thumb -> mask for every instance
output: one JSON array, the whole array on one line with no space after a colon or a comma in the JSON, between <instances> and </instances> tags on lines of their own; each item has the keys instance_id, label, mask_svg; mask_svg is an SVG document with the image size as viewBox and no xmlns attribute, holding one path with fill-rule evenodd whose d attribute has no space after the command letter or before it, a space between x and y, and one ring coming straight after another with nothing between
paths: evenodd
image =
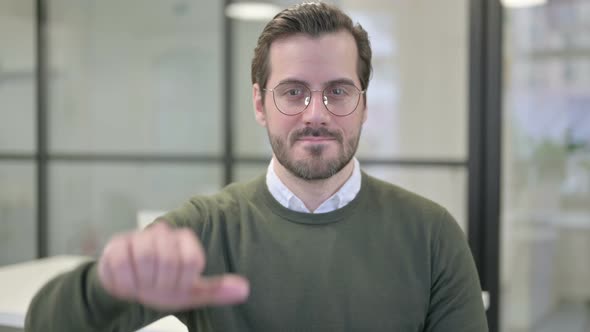
<instances>
[{"instance_id":1,"label":"thumb","mask_svg":"<svg viewBox=\"0 0 590 332\"><path fill-rule=\"evenodd\" d=\"M249 282L243 277L236 275L226 274L226 275L211 277L201 277L195 281L191 290L193 300L193 305L198 306L216 306L236 304L243 302L246 300L249 294Z\"/></svg>"}]
</instances>

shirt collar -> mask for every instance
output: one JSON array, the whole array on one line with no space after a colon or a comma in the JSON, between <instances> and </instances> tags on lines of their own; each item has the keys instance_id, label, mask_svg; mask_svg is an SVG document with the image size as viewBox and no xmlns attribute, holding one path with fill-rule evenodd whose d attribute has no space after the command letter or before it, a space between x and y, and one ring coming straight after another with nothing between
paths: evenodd
<instances>
[{"instance_id":1,"label":"shirt collar","mask_svg":"<svg viewBox=\"0 0 590 332\"><path fill-rule=\"evenodd\" d=\"M279 178L275 172L273 167L274 159L272 159L268 167L266 177L266 183L269 190L273 197L283 206L287 208L298 212L313 213L327 213L343 207L355 198L360 190L361 184L361 176L360 165L357 159L353 159L354 165L353 172L349 178L340 189L320 205L315 211L311 212L296 195L291 192L287 187Z\"/></svg>"}]
</instances>

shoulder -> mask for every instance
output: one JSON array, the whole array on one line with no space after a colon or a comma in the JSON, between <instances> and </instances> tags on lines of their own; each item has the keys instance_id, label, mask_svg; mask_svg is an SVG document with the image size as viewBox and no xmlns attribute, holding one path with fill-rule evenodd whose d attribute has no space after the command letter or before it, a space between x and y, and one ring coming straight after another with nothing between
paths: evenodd
<instances>
[{"instance_id":1,"label":"shoulder","mask_svg":"<svg viewBox=\"0 0 590 332\"><path fill-rule=\"evenodd\" d=\"M394 184L382 180L367 174L363 172L363 185L366 186L366 193L369 197L371 201L384 207L389 207L398 211L413 214L422 214L434 216L445 213L446 209L439 204L423 196Z\"/></svg>"},{"instance_id":2,"label":"shoulder","mask_svg":"<svg viewBox=\"0 0 590 332\"><path fill-rule=\"evenodd\" d=\"M243 205L256 199L265 185L264 181L265 177L261 175L248 181L231 183L214 195L196 198L192 198L207 205L211 208L223 210L234 209L243 207Z\"/></svg>"},{"instance_id":3,"label":"shoulder","mask_svg":"<svg viewBox=\"0 0 590 332\"><path fill-rule=\"evenodd\" d=\"M421 195L391 183L376 178L363 172L363 185L367 187L365 191L370 209L381 211L401 223L417 231L427 229L430 234L434 236L437 234L450 232L456 234L462 233L458 224L445 207Z\"/></svg>"}]
</instances>

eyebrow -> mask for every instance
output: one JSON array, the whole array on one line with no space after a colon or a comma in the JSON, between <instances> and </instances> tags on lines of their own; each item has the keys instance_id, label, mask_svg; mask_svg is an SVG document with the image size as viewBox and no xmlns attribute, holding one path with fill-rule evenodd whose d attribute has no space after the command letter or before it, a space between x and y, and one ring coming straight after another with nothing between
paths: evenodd
<instances>
[{"instance_id":1,"label":"eyebrow","mask_svg":"<svg viewBox=\"0 0 590 332\"><path fill-rule=\"evenodd\" d=\"M331 80L324 83L323 84L324 87L327 86L334 84L349 84L355 86L356 86L353 80L346 78L338 78L340 79ZM288 78L283 80L282 80L277 84L290 83L295 83L305 85L309 87L311 85L310 83L306 81L293 78Z\"/></svg>"}]
</instances>

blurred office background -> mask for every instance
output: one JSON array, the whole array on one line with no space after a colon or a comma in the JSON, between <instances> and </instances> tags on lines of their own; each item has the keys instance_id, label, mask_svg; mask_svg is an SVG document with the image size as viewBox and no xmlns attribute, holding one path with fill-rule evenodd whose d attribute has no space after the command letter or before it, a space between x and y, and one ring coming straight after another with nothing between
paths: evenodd
<instances>
[{"instance_id":1,"label":"blurred office background","mask_svg":"<svg viewBox=\"0 0 590 332\"><path fill-rule=\"evenodd\" d=\"M553 0L521 7L484 0L340 0L336 2L368 30L373 47L374 74L368 92L369 117L364 129L358 156L366 172L415 191L446 206L470 237L483 285L492 295L490 323L493 332L590 331L590 261L586 257L590 247L590 0ZM66 253L96 256L112 234L137 227L138 212L171 210L193 195L213 193L227 184L264 173L271 155L265 130L254 121L251 99L250 63L258 34L274 11L298 1L263 1L266 11L249 13L238 1L153 0L1 0L0 5L0 266ZM497 88L485 85L499 78ZM481 191L495 193L496 197L482 196ZM484 60L487 72L477 70Z\"/></svg>"}]
</instances>

